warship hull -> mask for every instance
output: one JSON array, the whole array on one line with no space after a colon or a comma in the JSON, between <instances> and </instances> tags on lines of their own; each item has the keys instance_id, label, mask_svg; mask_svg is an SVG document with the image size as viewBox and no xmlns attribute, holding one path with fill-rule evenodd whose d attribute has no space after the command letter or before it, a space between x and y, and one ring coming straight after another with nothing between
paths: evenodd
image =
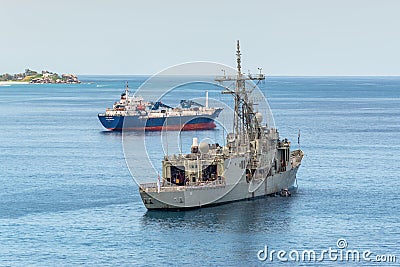
<instances>
[{"instance_id":1,"label":"warship hull","mask_svg":"<svg viewBox=\"0 0 400 267\"><path fill-rule=\"evenodd\" d=\"M279 193L284 189L288 189L292 191L298 188L295 185L297 171L300 165L292 169L272 175L260 180L251 190L244 174L237 183L232 185L226 184L218 184L217 181L211 185L197 186L164 187L158 192L153 184L153 188L144 186L140 188L140 195L145 206L149 210L185 210L220 205L238 201L249 200Z\"/></svg>"}]
</instances>

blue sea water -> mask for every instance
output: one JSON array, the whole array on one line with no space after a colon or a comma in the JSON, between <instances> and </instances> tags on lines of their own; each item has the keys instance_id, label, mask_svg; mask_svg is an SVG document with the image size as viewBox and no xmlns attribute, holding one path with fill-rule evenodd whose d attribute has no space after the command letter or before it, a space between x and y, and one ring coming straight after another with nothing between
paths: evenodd
<instances>
[{"instance_id":1,"label":"blue sea water","mask_svg":"<svg viewBox=\"0 0 400 267\"><path fill-rule=\"evenodd\" d=\"M131 88L136 89L147 77L137 76L87 76L80 78L86 83L77 85L22 85L0 86L0 266L68 266L82 264L93 266L183 266L249 266L286 264L277 259L261 262L256 254L266 246L271 250L337 249L337 239L346 239L349 249L364 251L369 249L373 255L395 255L397 262L387 264L393 266L400 264L400 204L399 189L400 167L398 154L400 150L400 77L270 77L261 88L267 96L282 137L288 137L296 149L298 132L301 128L301 149L306 153L298 177L299 191L290 198L273 197L184 212L147 212L141 201L137 187L125 163L121 134L105 131L96 116L117 99L127 79ZM221 129L210 131L185 133L183 143L190 144L192 135L210 136L215 139L222 135ZM332 261L326 259L322 262L297 262L302 265L321 265L350 264L340 260ZM148 141L150 152L159 156L160 147ZM180 99L191 98L193 92L184 90L179 94ZM360 261L351 264L382 265L378 263ZM172 95L165 102L176 102L177 96ZM154 132L149 138L158 138Z\"/></svg>"}]
</instances>

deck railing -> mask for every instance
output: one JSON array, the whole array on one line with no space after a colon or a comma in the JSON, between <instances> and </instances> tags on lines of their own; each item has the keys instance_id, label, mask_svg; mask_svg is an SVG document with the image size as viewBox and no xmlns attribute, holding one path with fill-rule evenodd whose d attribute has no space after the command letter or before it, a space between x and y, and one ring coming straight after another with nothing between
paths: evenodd
<instances>
[{"instance_id":1,"label":"deck railing","mask_svg":"<svg viewBox=\"0 0 400 267\"><path fill-rule=\"evenodd\" d=\"M165 180L164 180L161 186L160 187L160 191L164 192L181 191L189 189L195 190L204 189L212 187L222 187L226 186L225 181L221 180L207 181L203 182L189 183L190 184L180 186L169 182ZM145 191L148 192L153 192L158 190L158 186L157 183L143 183L145 184L140 184L140 188Z\"/></svg>"}]
</instances>

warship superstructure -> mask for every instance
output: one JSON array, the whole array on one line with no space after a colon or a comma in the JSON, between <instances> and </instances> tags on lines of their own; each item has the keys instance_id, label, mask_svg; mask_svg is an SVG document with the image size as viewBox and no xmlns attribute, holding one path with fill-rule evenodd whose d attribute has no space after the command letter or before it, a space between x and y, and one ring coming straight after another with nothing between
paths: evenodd
<instances>
[{"instance_id":1,"label":"warship superstructure","mask_svg":"<svg viewBox=\"0 0 400 267\"><path fill-rule=\"evenodd\" d=\"M265 75L261 73L255 75L243 74L241 70L241 58L240 45L238 40L236 53L237 59L237 75L216 77L216 81L223 85L225 82L234 83L234 88L225 87L222 93L232 95L234 99L233 132L227 134L225 145L211 144L204 142L198 142L197 138L193 138L190 154L165 155L162 164L162 176L159 175L156 183L144 183L139 185L140 195L146 208L150 210L167 210L171 209L182 210L222 204L231 202L277 194L289 196L297 185L296 175L301 163L304 153L299 149L291 151L290 147L291 143L286 139L280 139L277 129L263 122L263 115L256 110L256 104L251 96L252 88L247 88L246 82L259 82L265 80Z\"/></svg>"}]
</instances>

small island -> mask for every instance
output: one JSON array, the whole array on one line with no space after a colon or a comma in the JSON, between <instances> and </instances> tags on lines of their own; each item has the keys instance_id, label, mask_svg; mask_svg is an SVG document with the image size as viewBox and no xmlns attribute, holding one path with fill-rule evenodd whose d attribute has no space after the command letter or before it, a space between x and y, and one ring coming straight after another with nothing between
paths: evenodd
<instances>
[{"instance_id":1,"label":"small island","mask_svg":"<svg viewBox=\"0 0 400 267\"><path fill-rule=\"evenodd\" d=\"M77 84L82 82L77 79L79 78L74 74L63 74L60 76L59 74L44 70L40 73L29 69L26 69L24 73L12 74L5 73L0 75L0 82L19 82L23 83L46 84Z\"/></svg>"}]
</instances>

